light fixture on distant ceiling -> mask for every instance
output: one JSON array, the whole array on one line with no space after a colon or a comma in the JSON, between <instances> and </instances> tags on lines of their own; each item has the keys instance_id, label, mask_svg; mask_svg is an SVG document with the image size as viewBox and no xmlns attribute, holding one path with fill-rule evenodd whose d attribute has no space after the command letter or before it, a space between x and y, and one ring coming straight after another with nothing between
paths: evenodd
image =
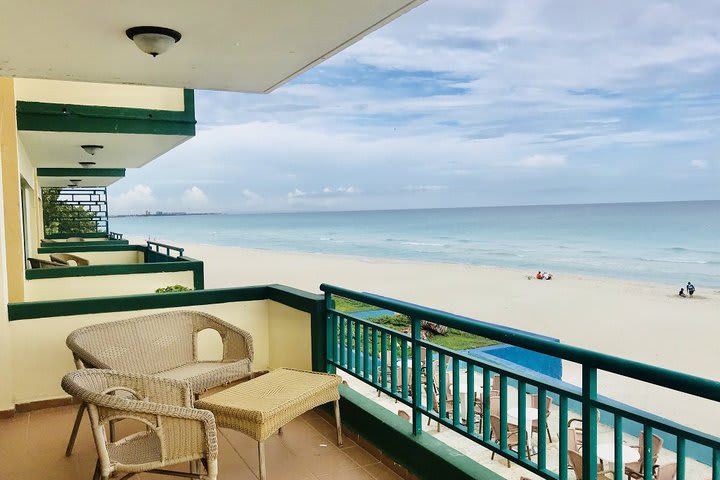
<instances>
[{"instance_id":1,"label":"light fixture on distant ceiling","mask_svg":"<svg viewBox=\"0 0 720 480\"><path fill-rule=\"evenodd\" d=\"M104 146L102 145L81 145L81 148L87 153L91 155L95 155L98 151L104 148Z\"/></svg>"},{"instance_id":2,"label":"light fixture on distant ceiling","mask_svg":"<svg viewBox=\"0 0 720 480\"><path fill-rule=\"evenodd\" d=\"M77 162L84 168L89 168L97 164L93 161L79 161L81 162Z\"/></svg>"},{"instance_id":3,"label":"light fixture on distant ceiling","mask_svg":"<svg viewBox=\"0 0 720 480\"><path fill-rule=\"evenodd\" d=\"M140 50L155 57L169 50L175 43L179 42L182 36L179 32L168 28L153 26L137 26L126 30L127 37L132 40Z\"/></svg>"},{"instance_id":4,"label":"light fixture on distant ceiling","mask_svg":"<svg viewBox=\"0 0 720 480\"><path fill-rule=\"evenodd\" d=\"M70 183L76 186L81 182L81 179L69 179Z\"/></svg>"}]
</instances>

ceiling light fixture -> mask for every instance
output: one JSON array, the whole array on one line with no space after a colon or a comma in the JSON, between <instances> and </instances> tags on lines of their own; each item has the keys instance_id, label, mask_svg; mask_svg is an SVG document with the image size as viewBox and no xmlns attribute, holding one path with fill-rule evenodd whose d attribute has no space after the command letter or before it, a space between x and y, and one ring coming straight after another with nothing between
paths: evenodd
<instances>
[{"instance_id":1,"label":"ceiling light fixture","mask_svg":"<svg viewBox=\"0 0 720 480\"><path fill-rule=\"evenodd\" d=\"M81 148L87 153L91 155L95 155L98 151L104 148L104 146L102 145L82 145Z\"/></svg>"},{"instance_id":2,"label":"ceiling light fixture","mask_svg":"<svg viewBox=\"0 0 720 480\"><path fill-rule=\"evenodd\" d=\"M81 182L81 179L70 179L69 182L75 185L78 185L79 182Z\"/></svg>"},{"instance_id":3,"label":"ceiling light fixture","mask_svg":"<svg viewBox=\"0 0 720 480\"><path fill-rule=\"evenodd\" d=\"M137 26L126 30L127 37L133 41L140 50L155 57L169 50L175 43L179 42L182 36L179 32L168 28L153 26Z\"/></svg>"},{"instance_id":4,"label":"ceiling light fixture","mask_svg":"<svg viewBox=\"0 0 720 480\"><path fill-rule=\"evenodd\" d=\"M84 168L89 168L97 164L93 161L79 161L81 162L77 162Z\"/></svg>"}]
</instances>

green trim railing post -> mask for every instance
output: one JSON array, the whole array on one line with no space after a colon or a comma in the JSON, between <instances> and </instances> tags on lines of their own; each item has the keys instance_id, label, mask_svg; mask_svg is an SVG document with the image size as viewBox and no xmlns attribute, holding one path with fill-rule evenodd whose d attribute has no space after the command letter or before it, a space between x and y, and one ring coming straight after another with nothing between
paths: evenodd
<instances>
[{"instance_id":1,"label":"green trim railing post","mask_svg":"<svg viewBox=\"0 0 720 480\"><path fill-rule=\"evenodd\" d=\"M483 397L482 401L483 403L482 436L484 441L490 441L491 433L490 405L491 381L490 370L483 368L483 386L482 393Z\"/></svg>"},{"instance_id":2,"label":"green trim railing post","mask_svg":"<svg viewBox=\"0 0 720 480\"><path fill-rule=\"evenodd\" d=\"M614 472L615 478L622 478L624 474L623 463L623 454L622 450L623 440L623 417L616 414L614 417L614 443L615 459L614 457L615 465Z\"/></svg>"},{"instance_id":3,"label":"green trim railing post","mask_svg":"<svg viewBox=\"0 0 720 480\"><path fill-rule=\"evenodd\" d=\"M465 414L467 427L470 434L474 433L475 427L475 393L474 374L475 376L474 365L467 363L467 376L466 380L467 386L466 396L467 400L466 404L467 410Z\"/></svg>"},{"instance_id":4,"label":"green trim railing post","mask_svg":"<svg viewBox=\"0 0 720 480\"><path fill-rule=\"evenodd\" d=\"M645 480L652 480L653 470L653 428L649 425L644 425L644 434L643 445L639 446L644 450L643 465L641 465L643 472L643 476Z\"/></svg>"},{"instance_id":5,"label":"green trim railing post","mask_svg":"<svg viewBox=\"0 0 720 480\"><path fill-rule=\"evenodd\" d=\"M519 379L517 388L518 402L518 456L520 460L526 458L526 449L528 438L527 439L526 422L526 383ZM537 435L540 436L540 431Z\"/></svg>"},{"instance_id":6,"label":"green trim railing post","mask_svg":"<svg viewBox=\"0 0 720 480\"><path fill-rule=\"evenodd\" d=\"M547 415L546 411L547 407L547 391L543 388L538 388L538 429L538 454L537 461L539 470L543 470L546 468L547 448L547 438L546 434L547 430Z\"/></svg>"},{"instance_id":7,"label":"green trim railing post","mask_svg":"<svg viewBox=\"0 0 720 480\"><path fill-rule=\"evenodd\" d=\"M597 480L597 410L594 403L597 399L597 369L588 365L582 365L582 405L583 447L583 478L586 480Z\"/></svg>"},{"instance_id":8,"label":"green trim railing post","mask_svg":"<svg viewBox=\"0 0 720 480\"><path fill-rule=\"evenodd\" d=\"M685 480L685 476L686 440L681 437L677 437L677 453L676 457L677 465L676 480Z\"/></svg>"},{"instance_id":9,"label":"green trim railing post","mask_svg":"<svg viewBox=\"0 0 720 480\"><path fill-rule=\"evenodd\" d=\"M564 395L560 397L559 412L559 424L560 428L559 435L559 480L568 480L568 429L567 425L568 421L568 398Z\"/></svg>"},{"instance_id":10,"label":"green trim railing post","mask_svg":"<svg viewBox=\"0 0 720 480\"><path fill-rule=\"evenodd\" d=\"M329 372L334 368L330 362L337 360L335 356L335 344L338 332L337 331L339 322L336 314L330 311L334 308L334 302L330 293L326 293L323 305L325 310L323 317L326 318L326 352L325 359L326 359L323 371Z\"/></svg>"},{"instance_id":11,"label":"green trim railing post","mask_svg":"<svg viewBox=\"0 0 720 480\"><path fill-rule=\"evenodd\" d=\"M421 346L419 342L421 339L421 322L419 318L415 317L411 317L410 321L411 325L412 349L413 354L411 363L412 367L413 393L412 391L413 427L413 435L420 435L422 431L421 392L422 386L421 358ZM407 371L404 367L403 372Z\"/></svg>"},{"instance_id":12,"label":"green trim railing post","mask_svg":"<svg viewBox=\"0 0 720 480\"><path fill-rule=\"evenodd\" d=\"M504 451L508 450L507 419L508 415L507 410L507 376L503 374L500 374L500 448Z\"/></svg>"}]
</instances>

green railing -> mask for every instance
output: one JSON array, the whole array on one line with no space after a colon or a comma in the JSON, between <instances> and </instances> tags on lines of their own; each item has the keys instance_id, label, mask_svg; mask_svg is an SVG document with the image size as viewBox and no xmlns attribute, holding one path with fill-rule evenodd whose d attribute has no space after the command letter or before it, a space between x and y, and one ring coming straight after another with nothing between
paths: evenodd
<instances>
[{"instance_id":1,"label":"green railing","mask_svg":"<svg viewBox=\"0 0 720 480\"><path fill-rule=\"evenodd\" d=\"M118 233L109 231L107 235L108 235L108 239L113 240L122 240L123 238L123 234Z\"/></svg>"},{"instance_id":2,"label":"green railing","mask_svg":"<svg viewBox=\"0 0 720 480\"><path fill-rule=\"evenodd\" d=\"M165 255L171 256L170 252L171 250L177 252L177 257L183 256L184 248L182 248L162 243L152 241L148 240L147 245L148 250L160 253L160 248L165 249Z\"/></svg>"},{"instance_id":3,"label":"green railing","mask_svg":"<svg viewBox=\"0 0 720 480\"><path fill-rule=\"evenodd\" d=\"M582 477L587 480L596 480L598 473L597 440L599 411L613 416L614 479L624 478L622 450L624 423L639 423L644 433L642 479L653 480L652 442L654 432L676 440L677 480L686 480L686 447L690 441L708 452L712 469L712 480L720 480L720 438L681 425L599 396L597 392L597 371L601 370L720 403L720 382L710 380L558 343L520 332L376 295L358 292L324 284L320 288L325 292L327 340L327 368L339 368L411 408L413 430L416 435L421 435L423 417L432 419L543 478L568 480L568 424L570 405L578 405L582 415ZM577 363L582 366L582 389L522 369L473 357L442 347L420 337L422 319ZM545 435L548 420L542 407L537 417L537 455L530 451L532 420L527 414L527 393L537 392L537 405L544 406L549 397L558 403L559 418L557 428L559 439L558 468L548 469L547 439ZM410 335L334 309L333 294L406 315L410 318ZM517 423L509 422L509 382L517 387ZM461 394L467 399L464 412L460 407ZM475 373L483 375L479 386L475 384ZM493 381L499 392L491 392Z\"/></svg>"}]
</instances>

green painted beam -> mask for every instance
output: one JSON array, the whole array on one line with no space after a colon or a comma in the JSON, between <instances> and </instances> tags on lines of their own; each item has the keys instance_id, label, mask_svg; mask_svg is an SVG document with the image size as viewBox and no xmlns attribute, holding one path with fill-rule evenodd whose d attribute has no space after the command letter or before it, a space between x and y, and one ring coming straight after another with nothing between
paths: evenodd
<instances>
[{"instance_id":1,"label":"green painted beam","mask_svg":"<svg viewBox=\"0 0 720 480\"><path fill-rule=\"evenodd\" d=\"M46 243L37 249L39 254L62 253L104 252L123 251L145 251L147 247L140 245L130 245L127 240L119 241L96 241L52 243Z\"/></svg>"},{"instance_id":2,"label":"green painted beam","mask_svg":"<svg viewBox=\"0 0 720 480\"><path fill-rule=\"evenodd\" d=\"M37 168L37 177L125 177L126 172L126 168Z\"/></svg>"},{"instance_id":3,"label":"green painted beam","mask_svg":"<svg viewBox=\"0 0 720 480\"><path fill-rule=\"evenodd\" d=\"M178 111L87 105L64 104L21 101L17 101L17 125L19 131L44 131L69 132L146 134L195 136L195 124L194 91L186 89L184 93L184 111Z\"/></svg>"},{"instance_id":4,"label":"green painted beam","mask_svg":"<svg viewBox=\"0 0 720 480\"><path fill-rule=\"evenodd\" d=\"M80 299L27 302L8 304L8 316L11 321L28 320L36 318L55 317L129 311L137 311L144 310L237 302L261 300L267 299L267 285L248 287L191 291L159 294L153 293L135 295L100 297Z\"/></svg>"}]
</instances>

